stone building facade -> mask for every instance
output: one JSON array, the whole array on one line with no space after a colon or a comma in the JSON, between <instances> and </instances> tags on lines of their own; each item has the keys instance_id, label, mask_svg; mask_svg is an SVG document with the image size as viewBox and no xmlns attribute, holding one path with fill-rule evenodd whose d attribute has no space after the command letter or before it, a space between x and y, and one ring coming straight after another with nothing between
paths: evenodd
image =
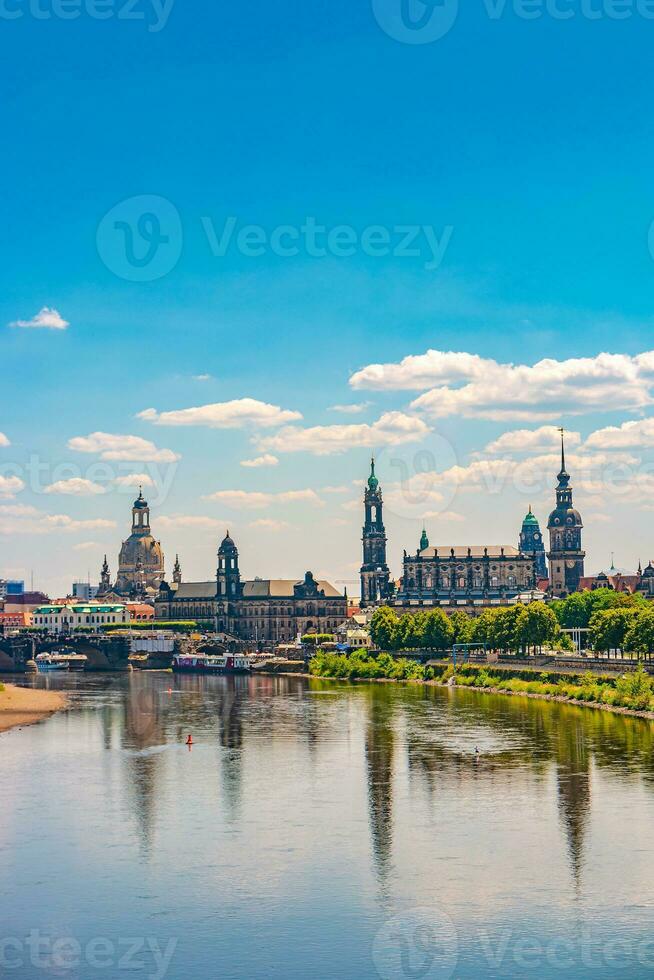
<instances>
[{"instance_id":1,"label":"stone building facade","mask_svg":"<svg viewBox=\"0 0 654 980\"><path fill-rule=\"evenodd\" d=\"M582 548L582 534L583 524L579 511L574 508L570 474L566 471L564 439L562 429L561 460L561 469L558 475L558 485L556 489L556 507L549 516L548 527L550 536L549 565L549 586L551 594L556 597L562 597L579 590L581 581L584 577L584 567L585 553Z\"/></svg>"},{"instance_id":2,"label":"stone building facade","mask_svg":"<svg viewBox=\"0 0 654 980\"><path fill-rule=\"evenodd\" d=\"M422 605L473 606L497 605L514 598L521 593L534 589L536 584L535 560L532 556L523 555L518 549L508 545L488 546L428 546L412 555L405 553L403 575L395 601L395 605L408 606Z\"/></svg>"},{"instance_id":3,"label":"stone building facade","mask_svg":"<svg viewBox=\"0 0 654 980\"><path fill-rule=\"evenodd\" d=\"M158 620L180 620L189 619L210 621L215 630L251 643L272 642L288 642L305 633L334 633L347 615L347 596L339 593L329 582L315 580L311 572L307 572L302 580L266 579L241 580L238 549L228 531L218 550L218 565L215 578L204 582L186 582L182 581L162 582L155 603L155 615Z\"/></svg>"},{"instance_id":4,"label":"stone building facade","mask_svg":"<svg viewBox=\"0 0 654 980\"><path fill-rule=\"evenodd\" d=\"M98 597L109 596L153 598L165 576L164 563L164 555L160 544L152 535L150 523L150 508L139 487L139 495L132 506L132 523L131 534L123 543L120 550L118 571L115 583L112 586L109 566L105 555L100 577Z\"/></svg>"}]
</instances>

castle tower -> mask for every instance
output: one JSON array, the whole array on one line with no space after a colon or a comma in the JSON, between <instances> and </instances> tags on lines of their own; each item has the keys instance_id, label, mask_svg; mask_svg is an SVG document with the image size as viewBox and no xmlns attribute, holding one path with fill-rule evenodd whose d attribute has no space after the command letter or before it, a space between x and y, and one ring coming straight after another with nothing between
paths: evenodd
<instances>
[{"instance_id":1,"label":"castle tower","mask_svg":"<svg viewBox=\"0 0 654 980\"><path fill-rule=\"evenodd\" d=\"M179 561L179 557L180 556L176 555L175 563L173 569L173 582L179 584L182 582L182 573L181 566Z\"/></svg>"},{"instance_id":2,"label":"castle tower","mask_svg":"<svg viewBox=\"0 0 654 980\"><path fill-rule=\"evenodd\" d=\"M371 462L371 470L364 496L364 506L365 516L363 530L363 563L360 570L361 582L361 605L365 607L387 599L390 593L389 580L390 574L386 559L386 545L387 541L383 520L383 502L381 489L375 473L374 457Z\"/></svg>"},{"instance_id":3,"label":"castle tower","mask_svg":"<svg viewBox=\"0 0 654 980\"><path fill-rule=\"evenodd\" d=\"M521 553L533 557L535 562L535 572L538 579L548 578L545 547L541 530L537 519L533 513L530 504L528 513L524 518L520 534L518 547Z\"/></svg>"},{"instance_id":4,"label":"castle tower","mask_svg":"<svg viewBox=\"0 0 654 980\"><path fill-rule=\"evenodd\" d=\"M548 554L550 575L550 590L554 596L565 596L579 589L580 580L584 574L584 565L585 553L582 549L582 533L583 524L580 514L573 506L572 488L565 464L564 433L561 429L561 470L558 476L558 485L556 489L556 507L549 516L548 527L550 535L550 550Z\"/></svg>"},{"instance_id":5,"label":"castle tower","mask_svg":"<svg viewBox=\"0 0 654 980\"><path fill-rule=\"evenodd\" d=\"M419 550L421 552L425 550L429 547L429 540L426 532L426 528L423 526L422 534L420 539Z\"/></svg>"},{"instance_id":6,"label":"castle tower","mask_svg":"<svg viewBox=\"0 0 654 980\"><path fill-rule=\"evenodd\" d=\"M227 599L235 599L240 596L241 590L240 574L238 560L238 550L228 531L220 546L218 552L218 568L217 572L218 596Z\"/></svg>"}]
</instances>

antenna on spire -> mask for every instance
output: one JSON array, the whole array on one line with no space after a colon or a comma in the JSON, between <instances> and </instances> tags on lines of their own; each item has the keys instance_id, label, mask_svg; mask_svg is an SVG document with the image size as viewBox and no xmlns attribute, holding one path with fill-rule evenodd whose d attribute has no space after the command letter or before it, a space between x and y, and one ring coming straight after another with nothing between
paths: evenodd
<instances>
[{"instance_id":1,"label":"antenna on spire","mask_svg":"<svg viewBox=\"0 0 654 980\"><path fill-rule=\"evenodd\" d=\"M561 469L563 473L565 470L565 452L564 439L565 431L563 427L561 427L557 430L561 433Z\"/></svg>"}]
</instances>

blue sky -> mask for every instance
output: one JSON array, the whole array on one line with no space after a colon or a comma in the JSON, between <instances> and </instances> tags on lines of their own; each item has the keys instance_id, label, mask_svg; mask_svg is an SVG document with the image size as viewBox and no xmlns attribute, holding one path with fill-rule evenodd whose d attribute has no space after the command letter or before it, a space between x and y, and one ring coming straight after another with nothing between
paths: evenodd
<instances>
[{"instance_id":1,"label":"blue sky","mask_svg":"<svg viewBox=\"0 0 654 980\"><path fill-rule=\"evenodd\" d=\"M402 549L416 547L424 517L434 543L514 543L529 502L545 524L556 471L553 427L570 428L590 569L653 558L650 399L651 365L631 359L651 349L654 264L647 239L654 216L651 119L651 53L654 25L634 3L626 20L615 20L610 3L564 5L575 16L558 20L551 2L538 19L525 20L514 2L493 18L491 0L462 4L451 31L431 43L402 43L379 26L398 24L399 0L299 3L173 4L166 21L144 0L132 9L144 18L126 21L123 0L98 21L86 0L74 20L62 20L51 0L6 0L3 10L3 214L0 346L2 361L0 474L6 481L0 507L0 574L27 575L56 595L89 570L94 578L105 549L115 572L117 549L128 528L132 487L114 482L131 474L149 474L154 527L170 560L179 551L187 577L210 576L221 527L228 524L239 544L245 574L300 576L308 567L341 583L357 579L361 514L356 505L371 449L379 453L393 568L398 575ZM426 375L388 370L381 385L349 380L368 364L395 364L429 350L479 355L479 365L433 357ZM149 236L168 236L153 266L130 266L118 221L131 228L137 256L146 257ZM302 228L308 220L345 236L314 256ZM45 308L57 311L66 329L19 327ZM236 402L237 408L200 414L195 425L163 413ZM555 367L524 376L491 364L533 366L548 357ZM298 430L349 425L374 427L280 437L288 425ZM236 230L221 256L210 247L231 217ZM269 243L275 229L298 249L286 256ZM109 443L69 443L98 432L124 439ZM449 408L420 397L445 385ZM400 228L413 228L412 255L402 255ZM487 452L502 434L542 429L536 437L520 435ZM521 460L535 457L538 479L525 480ZM138 238L136 222L144 212L156 221ZM245 468L241 462L269 455L278 463ZM413 17L441 15L409 0ZM244 398L283 410L246 410ZM44 467L38 480L25 468L31 457ZM597 362L602 351L624 356L620 362ZM363 406L356 415L332 409L349 403ZM234 491L269 495L263 498L224 496Z\"/></svg>"}]
</instances>

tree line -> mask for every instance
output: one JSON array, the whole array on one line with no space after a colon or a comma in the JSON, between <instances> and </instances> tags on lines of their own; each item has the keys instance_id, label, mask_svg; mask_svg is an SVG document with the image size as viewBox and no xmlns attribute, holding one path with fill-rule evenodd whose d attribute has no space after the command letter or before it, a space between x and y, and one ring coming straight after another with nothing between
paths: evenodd
<instances>
[{"instance_id":1,"label":"tree line","mask_svg":"<svg viewBox=\"0 0 654 980\"><path fill-rule=\"evenodd\" d=\"M573 644L561 630L561 625L553 610L540 601L525 605L486 609L476 619L459 610L449 614L438 608L427 612L408 613L398 616L390 607L382 607L374 613L370 626L371 639L378 649L389 651L424 649L446 652L456 643L483 643L490 649L512 653L537 651L544 646L570 650Z\"/></svg>"}]
</instances>

